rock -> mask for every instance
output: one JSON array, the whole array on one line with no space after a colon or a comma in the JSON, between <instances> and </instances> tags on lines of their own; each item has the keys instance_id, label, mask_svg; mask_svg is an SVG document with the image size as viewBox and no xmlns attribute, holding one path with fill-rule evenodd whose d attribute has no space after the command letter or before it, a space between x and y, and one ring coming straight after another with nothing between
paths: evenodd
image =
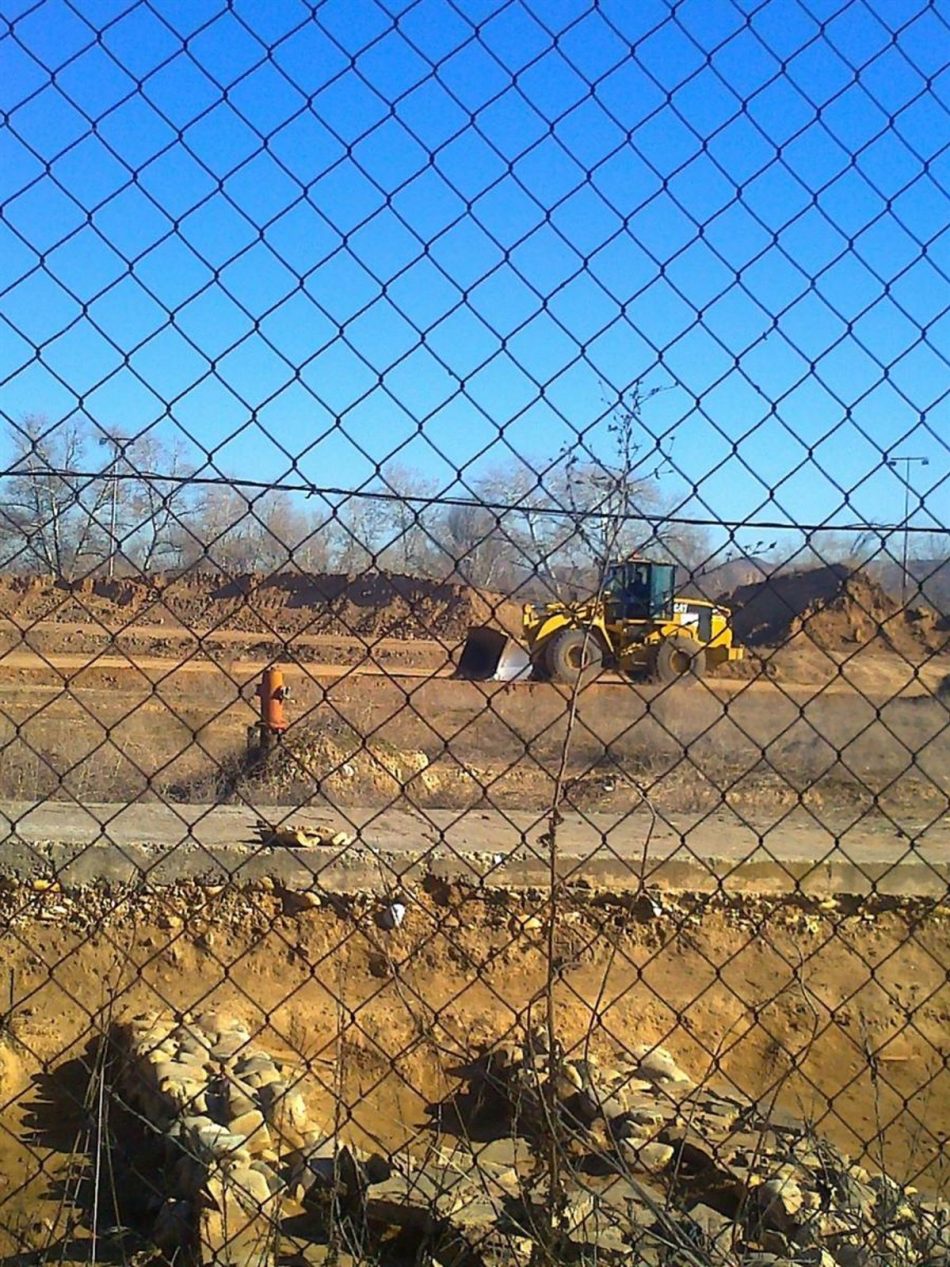
<instances>
[{"instance_id":1,"label":"rock","mask_svg":"<svg viewBox=\"0 0 950 1267\"><path fill-rule=\"evenodd\" d=\"M653 1226L655 1216L644 1198L650 1196L659 1207L665 1205L665 1193L658 1188L651 1188L645 1180L633 1183L619 1175L611 1175L606 1187L595 1193L597 1206L622 1228Z\"/></svg>"},{"instance_id":2,"label":"rock","mask_svg":"<svg viewBox=\"0 0 950 1267\"><path fill-rule=\"evenodd\" d=\"M157 1086L161 1087L163 1082L182 1080L207 1083L207 1075L202 1066L191 1062L186 1062L164 1059L165 1053L149 1053L148 1062L151 1068L153 1078ZM159 1055L160 1059L152 1060L153 1055Z\"/></svg>"},{"instance_id":3,"label":"rock","mask_svg":"<svg viewBox=\"0 0 950 1267\"><path fill-rule=\"evenodd\" d=\"M473 1161L476 1167L488 1167L503 1170L528 1170L535 1162L535 1153L529 1141L521 1137L507 1135L484 1144L474 1143L468 1147L459 1148L451 1155L460 1167L471 1169Z\"/></svg>"},{"instance_id":4,"label":"rock","mask_svg":"<svg viewBox=\"0 0 950 1267\"><path fill-rule=\"evenodd\" d=\"M376 921L380 928L391 931L399 928L404 921L406 914L406 907L402 902L393 901L378 911Z\"/></svg>"},{"instance_id":5,"label":"rock","mask_svg":"<svg viewBox=\"0 0 950 1267\"><path fill-rule=\"evenodd\" d=\"M251 1161L250 1168L263 1175L271 1193L275 1194L281 1191L284 1186L274 1167L279 1163L279 1159L274 1155L268 1160L258 1157Z\"/></svg>"},{"instance_id":6,"label":"rock","mask_svg":"<svg viewBox=\"0 0 950 1267\"><path fill-rule=\"evenodd\" d=\"M228 1176L240 1204L250 1213L262 1213L273 1205L274 1193L268 1180L268 1176L252 1164L238 1163L229 1169Z\"/></svg>"},{"instance_id":7,"label":"rock","mask_svg":"<svg viewBox=\"0 0 950 1267\"><path fill-rule=\"evenodd\" d=\"M654 1141L642 1142L633 1138L621 1140L619 1148L621 1157L635 1169L657 1174L668 1166L674 1155L674 1148L668 1144Z\"/></svg>"},{"instance_id":8,"label":"rock","mask_svg":"<svg viewBox=\"0 0 950 1267\"><path fill-rule=\"evenodd\" d=\"M179 1049L182 1056L189 1056L203 1065L209 1059L210 1044L207 1040L194 1036L186 1036L180 1040L180 1045Z\"/></svg>"},{"instance_id":9,"label":"rock","mask_svg":"<svg viewBox=\"0 0 950 1267\"><path fill-rule=\"evenodd\" d=\"M910 1237L900 1232L890 1229L884 1232L881 1249L887 1262L897 1264L909 1264L917 1261L913 1243ZM826 1267L823 1262L820 1267Z\"/></svg>"},{"instance_id":10,"label":"rock","mask_svg":"<svg viewBox=\"0 0 950 1267\"><path fill-rule=\"evenodd\" d=\"M712 1136L725 1140L731 1133L736 1120L735 1114L729 1115L711 1112L702 1109L691 1115L691 1121L696 1130L708 1137Z\"/></svg>"},{"instance_id":11,"label":"rock","mask_svg":"<svg viewBox=\"0 0 950 1267\"><path fill-rule=\"evenodd\" d=\"M836 1238L844 1238L854 1231L855 1223L853 1215L849 1212L819 1211L816 1203L821 1204L817 1193L805 1192L803 1210L807 1210L809 1214L814 1214L815 1218L810 1218L800 1232L813 1231L816 1236L825 1242ZM808 1244L800 1236L796 1238L798 1244Z\"/></svg>"},{"instance_id":12,"label":"rock","mask_svg":"<svg viewBox=\"0 0 950 1267\"><path fill-rule=\"evenodd\" d=\"M282 909L284 914L292 916L303 914L307 911L321 908L322 902L320 895L310 890L297 891L293 890L284 890L282 897Z\"/></svg>"},{"instance_id":13,"label":"rock","mask_svg":"<svg viewBox=\"0 0 950 1267\"><path fill-rule=\"evenodd\" d=\"M612 1122L621 1117L627 1112L629 1102L628 1097L621 1093L610 1093L601 1095L585 1093L590 1097L596 1116L602 1116L606 1122Z\"/></svg>"},{"instance_id":14,"label":"rock","mask_svg":"<svg viewBox=\"0 0 950 1267\"><path fill-rule=\"evenodd\" d=\"M834 1247L833 1254L837 1267L867 1267L869 1256L866 1245L850 1241L839 1241Z\"/></svg>"},{"instance_id":15,"label":"rock","mask_svg":"<svg viewBox=\"0 0 950 1267\"><path fill-rule=\"evenodd\" d=\"M247 1141L245 1136L232 1134L226 1127L217 1123L207 1122L194 1131L193 1138L196 1152L211 1159L219 1159L240 1154L250 1160L246 1147Z\"/></svg>"},{"instance_id":16,"label":"rock","mask_svg":"<svg viewBox=\"0 0 950 1267\"><path fill-rule=\"evenodd\" d=\"M257 1111L257 1099L240 1090L232 1084L228 1089L226 1104L227 1116L230 1120L251 1112Z\"/></svg>"},{"instance_id":17,"label":"rock","mask_svg":"<svg viewBox=\"0 0 950 1267\"><path fill-rule=\"evenodd\" d=\"M707 1140L695 1131L683 1126L668 1126L663 1129L661 1136L663 1141L673 1146L676 1156L676 1167L688 1175L706 1175L709 1171L726 1178L730 1169L721 1162L719 1146Z\"/></svg>"},{"instance_id":18,"label":"rock","mask_svg":"<svg viewBox=\"0 0 950 1267\"><path fill-rule=\"evenodd\" d=\"M708 1205L699 1203L692 1206L687 1212L687 1216L691 1223L701 1234L705 1243L723 1254L729 1251L738 1232L735 1222Z\"/></svg>"},{"instance_id":19,"label":"rock","mask_svg":"<svg viewBox=\"0 0 950 1267\"><path fill-rule=\"evenodd\" d=\"M274 1081L261 1088L260 1102L266 1123L279 1131L290 1129L301 1133L307 1129L309 1118L306 1103L301 1093L280 1081Z\"/></svg>"},{"instance_id":20,"label":"rock","mask_svg":"<svg viewBox=\"0 0 950 1267\"><path fill-rule=\"evenodd\" d=\"M860 1178L855 1175L855 1167L848 1170L832 1171L831 1176L834 1189L833 1196L834 1205L848 1211L852 1211L864 1220L870 1220L876 1204L876 1196L872 1188ZM867 1171L862 1171L865 1176Z\"/></svg>"},{"instance_id":21,"label":"rock","mask_svg":"<svg viewBox=\"0 0 950 1267\"><path fill-rule=\"evenodd\" d=\"M251 1036L244 1030L237 1029L232 1031L219 1034L215 1043L210 1052L210 1058L219 1061L225 1061L232 1058L248 1045Z\"/></svg>"},{"instance_id":22,"label":"rock","mask_svg":"<svg viewBox=\"0 0 950 1267\"><path fill-rule=\"evenodd\" d=\"M201 1263L209 1267L270 1267L273 1259L273 1224L270 1218L257 1212L248 1213L244 1208L233 1184L214 1176L207 1183L204 1204L199 1217L199 1253Z\"/></svg>"},{"instance_id":23,"label":"rock","mask_svg":"<svg viewBox=\"0 0 950 1267\"><path fill-rule=\"evenodd\" d=\"M623 1114L623 1120L639 1126L660 1127L667 1119L667 1115L661 1110L657 1108L647 1108L638 1107L629 1110Z\"/></svg>"},{"instance_id":24,"label":"rock","mask_svg":"<svg viewBox=\"0 0 950 1267\"><path fill-rule=\"evenodd\" d=\"M548 1031L546 1025L536 1024L526 1032L523 1045L523 1060L529 1060L533 1057L548 1055L550 1049Z\"/></svg>"},{"instance_id":25,"label":"rock","mask_svg":"<svg viewBox=\"0 0 950 1267\"><path fill-rule=\"evenodd\" d=\"M638 1062L637 1073L653 1083L664 1078L673 1083L687 1083L691 1080L679 1067L670 1053L665 1048L640 1045L632 1050Z\"/></svg>"},{"instance_id":26,"label":"rock","mask_svg":"<svg viewBox=\"0 0 950 1267\"><path fill-rule=\"evenodd\" d=\"M754 1190L764 1224L784 1234L793 1229L796 1224L796 1217L801 1211L804 1204L804 1195L799 1183L794 1179L787 1177L769 1179Z\"/></svg>"},{"instance_id":27,"label":"rock","mask_svg":"<svg viewBox=\"0 0 950 1267\"><path fill-rule=\"evenodd\" d=\"M234 1013L228 1012L217 1006L213 1006L201 1012L195 1017L191 1017L189 1023L191 1028L200 1030L210 1037L215 1037L223 1033L244 1028Z\"/></svg>"},{"instance_id":28,"label":"rock","mask_svg":"<svg viewBox=\"0 0 950 1267\"><path fill-rule=\"evenodd\" d=\"M274 1059L268 1054L257 1052L241 1056L236 1063L235 1072L240 1076L275 1069Z\"/></svg>"},{"instance_id":29,"label":"rock","mask_svg":"<svg viewBox=\"0 0 950 1267\"><path fill-rule=\"evenodd\" d=\"M658 1126L655 1122L641 1121L629 1114L625 1114L611 1122L611 1129L617 1138L623 1140L635 1140L646 1141L656 1137L658 1130Z\"/></svg>"},{"instance_id":30,"label":"rock","mask_svg":"<svg viewBox=\"0 0 950 1267\"><path fill-rule=\"evenodd\" d=\"M393 1168L388 1178L369 1187L363 1199L369 1219L384 1226L407 1228L438 1237L433 1251L439 1257L439 1240L446 1235L446 1250L457 1238L463 1242L456 1251L461 1250L464 1261L475 1261L468 1256L480 1248L498 1222L506 1194L500 1192L495 1195L482 1183L473 1181L458 1171L447 1170L443 1165L428 1167L414 1163ZM571 1220L570 1204L565 1215Z\"/></svg>"},{"instance_id":31,"label":"rock","mask_svg":"<svg viewBox=\"0 0 950 1267\"><path fill-rule=\"evenodd\" d=\"M282 1083L282 1076L276 1068L272 1067L249 1073L242 1079L250 1090L258 1092L271 1085Z\"/></svg>"},{"instance_id":32,"label":"rock","mask_svg":"<svg viewBox=\"0 0 950 1267\"><path fill-rule=\"evenodd\" d=\"M805 1250L796 1255L795 1262L805 1267L836 1267L835 1257L826 1249L818 1246Z\"/></svg>"},{"instance_id":33,"label":"rock","mask_svg":"<svg viewBox=\"0 0 950 1267\"><path fill-rule=\"evenodd\" d=\"M206 1091L189 1087L183 1083L178 1089L176 1094L175 1088L168 1091L168 1098L174 1102L176 1113L184 1112L198 1114L206 1114L208 1110L208 1101Z\"/></svg>"},{"instance_id":34,"label":"rock","mask_svg":"<svg viewBox=\"0 0 950 1267\"><path fill-rule=\"evenodd\" d=\"M246 1139L254 1152L270 1146L270 1135L267 1129L263 1113L255 1107L229 1121L227 1128L230 1133Z\"/></svg>"},{"instance_id":35,"label":"rock","mask_svg":"<svg viewBox=\"0 0 950 1267\"><path fill-rule=\"evenodd\" d=\"M306 1205L321 1201L330 1195L337 1194L352 1200L365 1190L367 1177L357 1154L330 1136L311 1145L299 1158L291 1174L291 1187L297 1199Z\"/></svg>"}]
</instances>

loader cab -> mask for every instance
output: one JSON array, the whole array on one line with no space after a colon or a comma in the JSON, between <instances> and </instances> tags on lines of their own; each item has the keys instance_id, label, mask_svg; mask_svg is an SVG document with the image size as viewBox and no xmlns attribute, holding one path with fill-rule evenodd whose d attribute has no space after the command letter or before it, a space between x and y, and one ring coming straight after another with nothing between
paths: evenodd
<instances>
[{"instance_id":1,"label":"loader cab","mask_svg":"<svg viewBox=\"0 0 950 1267\"><path fill-rule=\"evenodd\" d=\"M638 620L669 620L672 616L675 585L675 568L674 564L637 560L612 565L607 575L604 589L607 623Z\"/></svg>"}]
</instances>

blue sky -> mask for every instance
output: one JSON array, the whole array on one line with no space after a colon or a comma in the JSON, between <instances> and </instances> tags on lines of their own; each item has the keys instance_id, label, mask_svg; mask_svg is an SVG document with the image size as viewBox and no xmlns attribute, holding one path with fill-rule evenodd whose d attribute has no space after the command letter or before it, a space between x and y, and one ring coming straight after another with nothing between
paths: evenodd
<instances>
[{"instance_id":1,"label":"blue sky","mask_svg":"<svg viewBox=\"0 0 950 1267\"><path fill-rule=\"evenodd\" d=\"M665 492L688 513L812 522L900 519L904 492L884 453L927 455L913 477L927 504L917 523L947 523L950 390L950 29L939 7L920 0L516 0L232 0L45 0L40 4L0 0L0 109L0 415L86 416L104 428L178 438L194 466L262 479L298 473L318 484L361 487L391 458L452 489L508 462L549 463L580 433L593 453L609 452L604 410L635 382L667 389L651 399L643 420L670 455Z\"/></svg>"}]
</instances>

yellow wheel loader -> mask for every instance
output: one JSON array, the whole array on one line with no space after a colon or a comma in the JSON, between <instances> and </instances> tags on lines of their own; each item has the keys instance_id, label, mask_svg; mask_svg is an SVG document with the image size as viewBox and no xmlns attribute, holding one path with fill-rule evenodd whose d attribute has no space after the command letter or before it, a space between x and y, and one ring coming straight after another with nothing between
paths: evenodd
<instances>
[{"instance_id":1,"label":"yellow wheel loader","mask_svg":"<svg viewBox=\"0 0 950 1267\"><path fill-rule=\"evenodd\" d=\"M470 630L455 676L472 680L541 680L584 685L606 668L665 684L683 678L699 678L724 663L742 658L743 650L734 644L729 610L707 600L676 596L675 565L635 558L610 566L599 597L580 603L526 604L522 612L523 646L490 626Z\"/></svg>"}]
</instances>

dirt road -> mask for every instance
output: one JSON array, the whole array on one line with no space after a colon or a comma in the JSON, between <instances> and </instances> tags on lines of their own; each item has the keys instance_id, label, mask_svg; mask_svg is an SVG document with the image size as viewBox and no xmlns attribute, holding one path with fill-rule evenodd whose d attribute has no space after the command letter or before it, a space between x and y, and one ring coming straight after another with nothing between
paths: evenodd
<instances>
[{"instance_id":1,"label":"dirt road","mask_svg":"<svg viewBox=\"0 0 950 1267\"><path fill-rule=\"evenodd\" d=\"M157 682L179 673L223 674L242 686L259 677L263 670L278 662L289 677L333 679L358 675L410 679L453 678L457 650L439 643L384 639L369 648L361 639L314 635L297 635L287 644L269 645L265 632L256 637L224 629L199 640L185 636L174 640L182 644L176 656L165 646L161 652L141 653L131 644L169 638L161 626L131 626L100 649L69 652L18 643L0 652L0 680L8 673L54 673L56 686L95 672L142 674ZM778 684L781 695L805 698L818 694L857 691L867 699L891 699L898 692L907 698L932 696L937 692L947 669L943 659L935 659L911 672L906 665L847 661L833 680L810 683L783 681ZM771 678L713 676L703 679L702 687L723 696L777 688ZM294 659L297 647L362 653L356 658ZM632 685L626 677L606 671L598 679L598 685ZM522 684L480 683L479 689L517 691ZM637 692L647 696L661 693L663 689L636 681ZM240 655L250 645L267 645L267 655ZM77 633L102 636L103 631L95 626L83 626ZM118 654L113 648L127 639L130 643L128 650Z\"/></svg>"},{"instance_id":2,"label":"dirt road","mask_svg":"<svg viewBox=\"0 0 950 1267\"><path fill-rule=\"evenodd\" d=\"M0 666L10 671L39 671L50 669L59 671L65 683L92 671L145 674L158 681L174 674L214 674L225 669L208 650L198 647L180 661L157 655L122 656L103 652L90 654L53 652L49 654L27 650L12 650L0 657ZM305 667L286 659L281 664L286 675L332 678L353 674L412 678L451 677L452 668L434 669L417 666L406 666L391 670L368 659L357 665L306 661ZM246 682L257 677L274 662L268 659L229 659L226 664L226 674L237 682Z\"/></svg>"}]
</instances>

